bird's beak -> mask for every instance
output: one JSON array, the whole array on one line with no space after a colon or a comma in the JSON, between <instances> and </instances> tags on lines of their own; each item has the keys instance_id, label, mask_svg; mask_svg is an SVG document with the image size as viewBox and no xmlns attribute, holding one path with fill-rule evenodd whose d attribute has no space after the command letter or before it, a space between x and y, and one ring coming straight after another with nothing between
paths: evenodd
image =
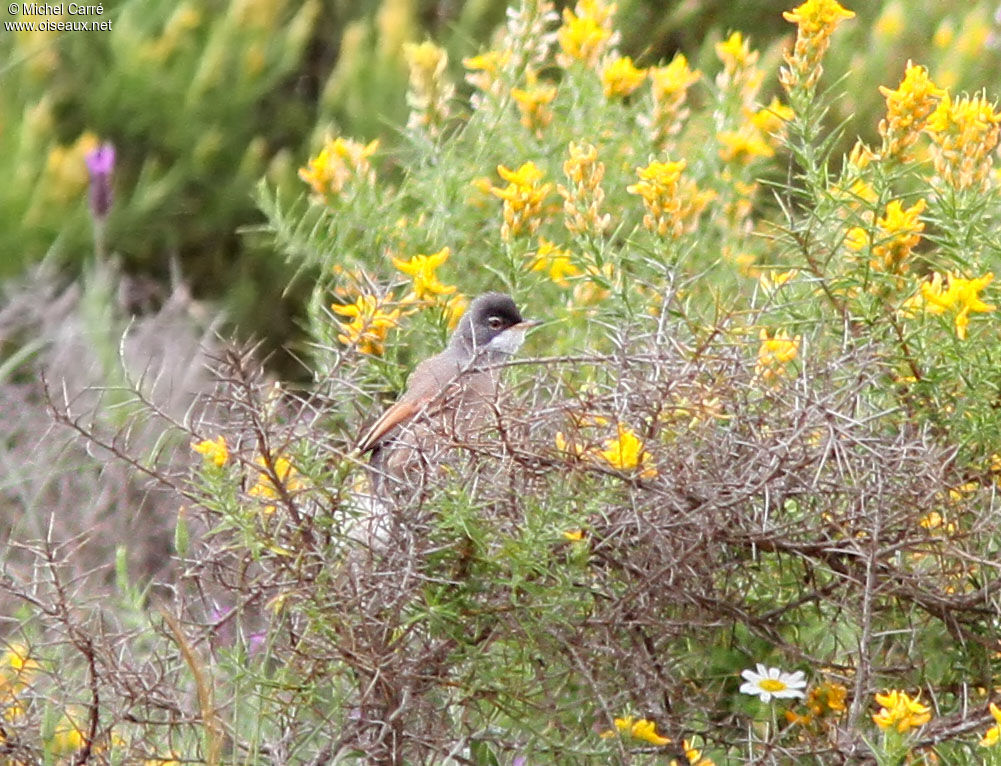
<instances>
[{"instance_id":1,"label":"bird's beak","mask_svg":"<svg viewBox=\"0 0 1001 766\"><path fill-rule=\"evenodd\" d=\"M523 331L526 331L543 324L543 320L532 319L528 319L513 325L510 329L515 329Z\"/></svg>"}]
</instances>

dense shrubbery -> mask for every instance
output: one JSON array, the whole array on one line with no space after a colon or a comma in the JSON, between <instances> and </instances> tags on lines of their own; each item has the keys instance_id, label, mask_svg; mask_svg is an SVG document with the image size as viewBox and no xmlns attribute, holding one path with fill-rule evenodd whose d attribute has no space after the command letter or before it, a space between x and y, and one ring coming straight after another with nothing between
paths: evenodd
<instances>
[{"instance_id":1,"label":"dense shrubbery","mask_svg":"<svg viewBox=\"0 0 1001 766\"><path fill-rule=\"evenodd\" d=\"M3 588L12 618L6 663L4 745L11 762L296 762L459 763L752 762L976 762L995 757L998 594L996 493L1000 463L994 272L998 258L998 176L993 166L1001 118L989 98L955 90L977 68L948 59L985 46L989 20L977 9L936 29L932 58L841 77L865 33L879 41L873 62L904 38L903 8L888 3L868 31L832 0L810 0L787 14L796 42L762 55L737 31L703 52L642 67L621 53L614 5L583 0L558 16L546 2L513 7L489 48L458 63L433 42L407 45L409 119L393 146L332 135L299 172L307 195L262 181L257 198L291 274L308 277L309 391L271 383L249 352L218 351L214 380L176 384L205 394L164 402L164 375L143 375L126 335L126 372L99 402L81 387L46 388L56 416L96 451L158 481L144 510L173 525L172 564L132 584L155 567L119 550L115 604L102 599L73 539L47 533L8 552ZM489 288L511 291L527 314L547 320L511 367L491 427L450 447L418 488L373 504L355 438L423 356L439 348L470 297ZM79 307L109 304L112 275L102 266ZM837 126L836 117L872 99L882 114ZM190 329L199 313L178 287L176 316ZM195 461L180 460L175 447L191 442ZM176 318L164 309L146 330Z\"/></svg>"}]
</instances>

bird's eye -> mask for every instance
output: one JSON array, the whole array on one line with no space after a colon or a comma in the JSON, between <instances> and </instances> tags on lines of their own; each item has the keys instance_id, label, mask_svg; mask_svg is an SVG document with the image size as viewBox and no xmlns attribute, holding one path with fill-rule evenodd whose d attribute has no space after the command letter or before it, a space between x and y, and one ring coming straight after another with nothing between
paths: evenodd
<instances>
[{"instance_id":1,"label":"bird's eye","mask_svg":"<svg viewBox=\"0 0 1001 766\"><path fill-rule=\"evenodd\" d=\"M501 318L497 316L491 316L488 320L489 327L496 330L502 328L503 322Z\"/></svg>"}]
</instances>

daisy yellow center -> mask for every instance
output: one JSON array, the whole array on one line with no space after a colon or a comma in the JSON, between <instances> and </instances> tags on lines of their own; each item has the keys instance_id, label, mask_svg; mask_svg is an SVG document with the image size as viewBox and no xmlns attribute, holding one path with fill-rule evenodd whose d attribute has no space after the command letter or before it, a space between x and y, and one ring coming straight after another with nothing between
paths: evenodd
<instances>
[{"instance_id":1,"label":"daisy yellow center","mask_svg":"<svg viewBox=\"0 0 1001 766\"><path fill-rule=\"evenodd\" d=\"M759 687L763 690L769 692L776 692L784 690L787 688L787 684L780 680L776 679L767 678L761 680L759 683Z\"/></svg>"}]
</instances>

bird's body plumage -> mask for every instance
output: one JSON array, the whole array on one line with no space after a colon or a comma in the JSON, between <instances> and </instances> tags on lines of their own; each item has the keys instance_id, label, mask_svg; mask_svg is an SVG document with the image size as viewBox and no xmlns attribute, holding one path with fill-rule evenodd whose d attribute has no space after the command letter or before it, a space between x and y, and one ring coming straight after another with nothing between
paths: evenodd
<instances>
[{"instance_id":1,"label":"bird's body plumage","mask_svg":"<svg viewBox=\"0 0 1001 766\"><path fill-rule=\"evenodd\" d=\"M427 459L433 445L444 437L448 442L454 442L482 425L497 395L500 371L496 365L518 349L528 328L537 323L523 320L510 296L499 293L488 293L475 299L461 320L444 351L421 362L409 377L406 390L396 402L385 411L365 433L358 443L359 451L372 451L371 466L378 474L399 479L405 477L408 467Z\"/></svg>"}]
</instances>

